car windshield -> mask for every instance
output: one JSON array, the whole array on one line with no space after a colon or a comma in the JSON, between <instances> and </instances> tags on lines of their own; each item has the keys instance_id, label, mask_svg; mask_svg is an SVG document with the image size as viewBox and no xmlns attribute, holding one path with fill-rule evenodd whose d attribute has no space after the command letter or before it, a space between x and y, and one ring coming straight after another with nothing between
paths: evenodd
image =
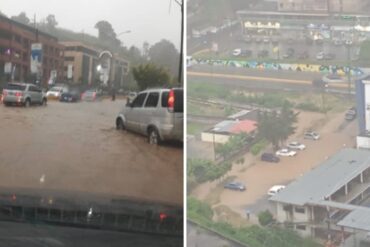
<instances>
[{"instance_id":1,"label":"car windshield","mask_svg":"<svg viewBox=\"0 0 370 247\"><path fill-rule=\"evenodd\" d=\"M113 0L104 2L52 0L47 5L36 1L18 0L2 0L0 9L0 222L1 228L10 230L1 232L1 236L8 246L108 246L162 246L175 247L183 245L184 186L184 120L183 116L184 98L182 87L186 84L182 64L185 42L181 32L185 29L185 1ZM140 107L134 109L125 106L128 96L125 92L136 92L155 89L161 92L174 87L174 100L167 98L172 110L160 107L161 95L154 95L147 106L145 97ZM132 110L131 115L123 110Z\"/></svg>"}]
</instances>

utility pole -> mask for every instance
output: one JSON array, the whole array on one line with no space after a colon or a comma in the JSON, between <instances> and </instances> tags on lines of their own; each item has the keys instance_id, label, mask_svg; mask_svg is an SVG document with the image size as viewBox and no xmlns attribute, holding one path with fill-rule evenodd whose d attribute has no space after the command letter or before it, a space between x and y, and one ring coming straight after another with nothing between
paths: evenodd
<instances>
[{"instance_id":1,"label":"utility pole","mask_svg":"<svg viewBox=\"0 0 370 247\"><path fill-rule=\"evenodd\" d=\"M183 71L183 48L184 30L184 5L183 1L175 0L176 3L180 6L181 10L181 32L180 49L180 57L178 75L178 80L181 85L183 85L183 77L182 79Z\"/></svg>"}]
</instances>

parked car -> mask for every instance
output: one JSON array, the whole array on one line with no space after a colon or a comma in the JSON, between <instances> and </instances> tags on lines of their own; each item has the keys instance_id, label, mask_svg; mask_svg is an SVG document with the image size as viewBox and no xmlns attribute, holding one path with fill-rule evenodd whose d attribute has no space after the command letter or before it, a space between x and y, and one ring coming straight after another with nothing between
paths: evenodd
<instances>
[{"instance_id":1,"label":"parked car","mask_svg":"<svg viewBox=\"0 0 370 247\"><path fill-rule=\"evenodd\" d=\"M275 155L276 154L270 153L263 153L261 156L261 160L264 161L270 162L277 163L280 161L280 158Z\"/></svg>"},{"instance_id":2,"label":"parked car","mask_svg":"<svg viewBox=\"0 0 370 247\"><path fill-rule=\"evenodd\" d=\"M337 74L328 74L330 75L326 75L322 77L322 80L326 83L343 83L347 82L347 79L346 78L341 76Z\"/></svg>"},{"instance_id":3,"label":"parked car","mask_svg":"<svg viewBox=\"0 0 370 247\"><path fill-rule=\"evenodd\" d=\"M290 142L287 146L289 146L287 147L293 150L303 150L307 147L305 145L296 141L292 141L294 142Z\"/></svg>"},{"instance_id":4,"label":"parked car","mask_svg":"<svg viewBox=\"0 0 370 247\"><path fill-rule=\"evenodd\" d=\"M287 148L283 148L279 150L276 153L277 156L292 157L296 155L298 153L295 151Z\"/></svg>"},{"instance_id":5,"label":"parked car","mask_svg":"<svg viewBox=\"0 0 370 247\"><path fill-rule=\"evenodd\" d=\"M316 55L316 59L319 60L323 60L324 58L324 52L320 51L322 52L318 52Z\"/></svg>"},{"instance_id":6,"label":"parked car","mask_svg":"<svg viewBox=\"0 0 370 247\"><path fill-rule=\"evenodd\" d=\"M340 39L334 39L334 44L335 46L339 46L343 45L343 41Z\"/></svg>"},{"instance_id":7,"label":"parked car","mask_svg":"<svg viewBox=\"0 0 370 247\"><path fill-rule=\"evenodd\" d=\"M349 108L345 114L345 119L349 121L354 120L356 118L357 112L356 108L355 107L351 107L350 110Z\"/></svg>"},{"instance_id":8,"label":"parked car","mask_svg":"<svg viewBox=\"0 0 370 247\"><path fill-rule=\"evenodd\" d=\"M324 88L326 87L328 83L326 82L322 79L317 78L312 80L312 85L315 87L320 88Z\"/></svg>"},{"instance_id":9,"label":"parked car","mask_svg":"<svg viewBox=\"0 0 370 247\"><path fill-rule=\"evenodd\" d=\"M174 88L172 89L150 89L140 92L132 102L128 101L126 105L117 116L115 122L117 129L127 129L147 136L149 144L159 144L163 141L168 140L176 140L183 141L183 88Z\"/></svg>"},{"instance_id":10,"label":"parked car","mask_svg":"<svg viewBox=\"0 0 370 247\"><path fill-rule=\"evenodd\" d=\"M297 57L300 59L305 59L309 58L309 55L307 51L303 51L302 53L299 53Z\"/></svg>"},{"instance_id":11,"label":"parked car","mask_svg":"<svg viewBox=\"0 0 370 247\"><path fill-rule=\"evenodd\" d=\"M252 55L252 51L250 50L242 50L240 56L245 57L250 57Z\"/></svg>"},{"instance_id":12,"label":"parked car","mask_svg":"<svg viewBox=\"0 0 370 247\"><path fill-rule=\"evenodd\" d=\"M94 101L98 99L102 94L102 91L100 89L92 88L94 89L89 89L84 92L81 96L81 100L86 101Z\"/></svg>"},{"instance_id":13,"label":"parked car","mask_svg":"<svg viewBox=\"0 0 370 247\"><path fill-rule=\"evenodd\" d=\"M270 41L269 36L268 38L267 36L263 38L263 42L265 43L269 43Z\"/></svg>"},{"instance_id":14,"label":"parked car","mask_svg":"<svg viewBox=\"0 0 370 247\"><path fill-rule=\"evenodd\" d=\"M304 139L317 140L321 139L320 138L320 135L317 133L313 131L308 131L304 133Z\"/></svg>"},{"instance_id":15,"label":"parked car","mask_svg":"<svg viewBox=\"0 0 370 247\"><path fill-rule=\"evenodd\" d=\"M348 45L352 45L353 43L353 41L348 39L349 40L345 40L345 44Z\"/></svg>"},{"instance_id":16,"label":"parked car","mask_svg":"<svg viewBox=\"0 0 370 247\"><path fill-rule=\"evenodd\" d=\"M77 89L72 89L69 91L61 94L60 98L58 99L62 102L76 102L80 100L81 99L81 95L79 90L76 88Z\"/></svg>"},{"instance_id":17,"label":"parked car","mask_svg":"<svg viewBox=\"0 0 370 247\"><path fill-rule=\"evenodd\" d=\"M334 53L325 53L323 59L328 60L332 60L336 58L334 57L336 57Z\"/></svg>"},{"instance_id":18,"label":"parked car","mask_svg":"<svg viewBox=\"0 0 370 247\"><path fill-rule=\"evenodd\" d=\"M259 59L260 58L263 58L268 56L269 54L270 53L266 50L263 50L259 51L257 55Z\"/></svg>"},{"instance_id":19,"label":"parked car","mask_svg":"<svg viewBox=\"0 0 370 247\"><path fill-rule=\"evenodd\" d=\"M275 195L285 188L285 186L283 185L275 185L273 186L269 189L267 194L270 196L274 196Z\"/></svg>"},{"instance_id":20,"label":"parked car","mask_svg":"<svg viewBox=\"0 0 370 247\"><path fill-rule=\"evenodd\" d=\"M249 35L245 37L244 40L246 43L249 43L253 41L253 37Z\"/></svg>"},{"instance_id":21,"label":"parked car","mask_svg":"<svg viewBox=\"0 0 370 247\"><path fill-rule=\"evenodd\" d=\"M47 98L52 99L59 99L62 93L64 93L68 92L68 87L64 86L55 86L53 87L47 91L46 96Z\"/></svg>"},{"instance_id":22,"label":"parked car","mask_svg":"<svg viewBox=\"0 0 370 247\"><path fill-rule=\"evenodd\" d=\"M290 58L294 56L295 50L292 48L288 48L285 54L283 54L283 58Z\"/></svg>"},{"instance_id":23,"label":"parked car","mask_svg":"<svg viewBox=\"0 0 370 247\"><path fill-rule=\"evenodd\" d=\"M244 191L246 190L246 186L243 183L239 182L228 182L230 183L226 183L224 186L225 189L235 190L240 191Z\"/></svg>"},{"instance_id":24,"label":"parked car","mask_svg":"<svg viewBox=\"0 0 370 247\"><path fill-rule=\"evenodd\" d=\"M238 49L234 49L232 53L233 56L240 56L242 51L241 50L239 47Z\"/></svg>"},{"instance_id":25,"label":"parked car","mask_svg":"<svg viewBox=\"0 0 370 247\"><path fill-rule=\"evenodd\" d=\"M14 104L18 105L22 105L28 107L33 104L46 105L47 103L47 99L45 94L42 89L35 85L27 83L8 83L4 88L2 94L2 99L5 106L8 106Z\"/></svg>"}]
</instances>

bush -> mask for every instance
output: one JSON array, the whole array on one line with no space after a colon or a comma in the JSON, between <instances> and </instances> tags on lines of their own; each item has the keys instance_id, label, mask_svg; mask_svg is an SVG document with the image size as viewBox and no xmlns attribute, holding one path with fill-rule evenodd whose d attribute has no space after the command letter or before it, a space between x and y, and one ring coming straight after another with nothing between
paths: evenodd
<instances>
[{"instance_id":1,"label":"bush","mask_svg":"<svg viewBox=\"0 0 370 247\"><path fill-rule=\"evenodd\" d=\"M319 112L321 111L321 108L314 104L315 103L309 102L304 102L299 104L295 107L298 109L306 111Z\"/></svg>"},{"instance_id":2,"label":"bush","mask_svg":"<svg viewBox=\"0 0 370 247\"><path fill-rule=\"evenodd\" d=\"M257 155L265 148L267 144L265 140L260 140L260 141L256 143L253 145L252 146L250 150L253 155Z\"/></svg>"},{"instance_id":3,"label":"bush","mask_svg":"<svg viewBox=\"0 0 370 247\"><path fill-rule=\"evenodd\" d=\"M265 226L273 222L274 220L272 215L270 211L266 210L267 211L263 211L258 214L258 218L259 222L262 226Z\"/></svg>"}]
</instances>

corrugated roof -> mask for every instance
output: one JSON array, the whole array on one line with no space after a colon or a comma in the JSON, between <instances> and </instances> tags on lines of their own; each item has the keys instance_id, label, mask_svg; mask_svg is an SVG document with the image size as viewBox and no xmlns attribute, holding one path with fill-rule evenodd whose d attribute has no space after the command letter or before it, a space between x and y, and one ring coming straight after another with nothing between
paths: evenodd
<instances>
[{"instance_id":1,"label":"corrugated roof","mask_svg":"<svg viewBox=\"0 0 370 247\"><path fill-rule=\"evenodd\" d=\"M346 148L336 153L323 163L291 183L283 190L271 198L269 199L272 201L303 206L303 205L311 203L318 203L326 198L342 187L344 185L370 166L370 152L366 150L359 150Z\"/></svg>"},{"instance_id":2,"label":"corrugated roof","mask_svg":"<svg viewBox=\"0 0 370 247\"><path fill-rule=\"evenodd\" d=\"M370 208L360 208L362 209L357 209L348 214L347 216L337 223L337 225L361 230L370 231Z\"/></svg>"},{"instance_id":3,"label":"corrugated roof","mask_svg":"<svg viewBox=\"0 0 370 247\"><path fill-rule=\"evenodd\" d=\"M229 131L234 134L241 133L241 132L245 132L249 133L257 129L257 122L250 120L241 120L243 121L238 121L234 123L231 127Z\"/></svg>"}]
</instances>

